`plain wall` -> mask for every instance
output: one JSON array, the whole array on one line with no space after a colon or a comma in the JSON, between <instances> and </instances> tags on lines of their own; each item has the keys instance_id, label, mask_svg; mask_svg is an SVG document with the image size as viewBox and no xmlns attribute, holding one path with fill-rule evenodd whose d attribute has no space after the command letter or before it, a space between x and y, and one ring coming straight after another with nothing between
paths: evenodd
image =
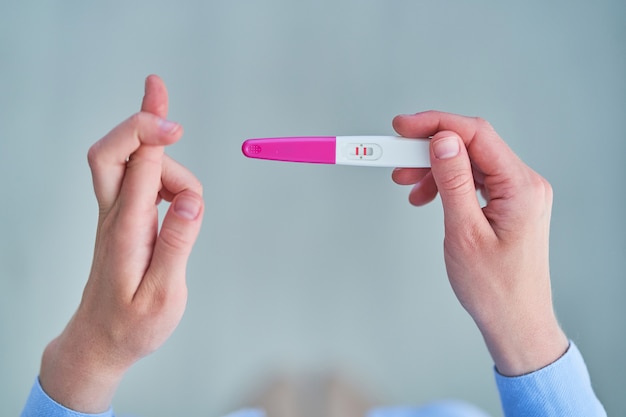
<instances>
[{"instance_id":1,"label":"plain wall","mask_svg":"<svg viewBox=\"0 0 626 417\"><path fill-rule=\"evenodd\" d=\"M584 354L597 393L611 416L626 415L623 395L626 384L626 244L625 231L626 5L621 1L492 2L486 1L247 1L159 2L2 2L0 8L0 392L3 415L18 415L37 374L42 348L62 329L78 304L90 266L97 211L85 154L92 143L139 108L145 75L161 74L170 91L170 118L185 126L185 138L168 151L197 175L205 186L206 218L188 269L189 300L186 315L171 339L159 351L134 366L123 383L113 404L118 413L145 416L218 416L246 402L246 395L275 373L341 372L383 404L417 404L438 398L456 397L474 402L496 416L501 414L490 358L477 330L448 287L442 255L442 214L439 199L423 209L408 205L408 189L391 183L389 169L302 165L247 160L240 153L241 142L250 136L392 134L392 116L434 108L488 119L522 159L551 182L555 196L551 237L551 265L555 303L560 322Z\"/></svg>"}]
</instances>

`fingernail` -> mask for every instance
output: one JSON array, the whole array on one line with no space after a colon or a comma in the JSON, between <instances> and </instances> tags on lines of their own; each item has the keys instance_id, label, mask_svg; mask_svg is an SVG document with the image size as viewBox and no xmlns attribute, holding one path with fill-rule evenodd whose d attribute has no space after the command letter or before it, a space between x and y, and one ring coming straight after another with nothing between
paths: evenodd
<instances>
[{"instance_id":1,"label":"fingernail","mask_svg":"<svg viewBox=\"0 0 626 417\"><path fill-rule=\"evenodd\" d=\"M160 129L163 131L167 133L171 133L175 131L179 126L178 123L170 121L165 119L161 119L160 124Z\"/></svg>"},{"instance_id":2,"label":"fingernail","mask_svg":"<svg viewBox=\"0 0 626 417\"><path fill-rule=\"evenodd\" d=\"M185 197L180 197L175 200L174 206L174 210L176 214L185 219L190 220L195 220L199 214L201 209L201 205L199 201L193 198Z\"/></svg>"},{"instance_id":3,"label":"fingernail","mask_svg":"<svg viewBox=\"0 0 626 417\"><path fill-rule=\"evenodd\" d=\"M459 154L460 148L459 140L457 137L453 136L440 139L433 143L433 151L435 156L439 159L448 159L456 156Z\"/></svg>"}]
</instances>

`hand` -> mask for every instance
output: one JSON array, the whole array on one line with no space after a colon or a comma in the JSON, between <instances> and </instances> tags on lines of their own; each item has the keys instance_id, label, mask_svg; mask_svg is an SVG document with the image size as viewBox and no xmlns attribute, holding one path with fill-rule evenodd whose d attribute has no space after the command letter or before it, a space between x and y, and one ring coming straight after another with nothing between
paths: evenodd
<instances>
[{"instance_id":1,"label":"hand","mask_svg":"<svg viewBox=\"0 0 626 417\"><path fill-rule=\"evenodd\" d=\"M413 205L423 205L433 200L439 191L443 205L445 233L444 252L448 277L458 299L474 320L481 331L499 372L505 375L519 375L536 370L557 360L568 349L568 340L555 319L551 295L548 252L549 230L552 200L552 190L549 183L523 163L502 140L489 124L481 119L431 111L412 115L397 116L392 123L399 134L406 137L432 137L430 147L431 169L413 169L397 168L391 176L397 184L414 185L408 198ZM481 192L487 203L484 209L480 207L476 190Z\"/></svg>"},{"instance_id":2,"label":"hand","mask_svg":"<svg viewBox=\"0 0 626 417\"><path fill-rule=\"evenodd\" d=\"M187 170L164 154L164 146L174 143L182 137L182 126L166 120L168 104L166 87L158 77L150 75L147 79L141 111L122 123L90 148L88 155L99 212L93 264L79 308L59 337L52 341L44 352L40 374L41 385L48 395L68 408L85 413L96 413L108 410L114 393L125 372L138 360L161 346L178 325L185 309L187 294L185 278L187 261L199 231L203 213L202 188L200 182ZM162 199L172 202L159 231L157 206Z\"/></svg>"}]
</instances>

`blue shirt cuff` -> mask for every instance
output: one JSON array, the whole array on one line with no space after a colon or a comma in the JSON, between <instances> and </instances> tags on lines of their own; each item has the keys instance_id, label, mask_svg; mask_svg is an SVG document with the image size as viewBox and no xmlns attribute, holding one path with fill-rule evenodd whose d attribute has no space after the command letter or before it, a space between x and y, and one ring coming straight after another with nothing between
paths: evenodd
<instances>
[{"instance_id":1,"label":"blue shirt cuff","mask_svg":"<svg viewBox=\"0 0 626 417\"><path fill-rule=\"evenodd\" d=\"M50 417L113 417L114 415L112 409L110 409L104 413L94 414L87 414L74 411L69 409L58 403L51 398L43 391L38 378L36 378L25 406L21 414L21 417L39 417L43 416Z\"/></svg>"},{"instance_id":2,"label":"blue shirt cuff","mask_svg":"<svg viewBox=\"0 0 626 417\"><path fill-rule=\"evenodd\" d=\"M500 374L494 369L497 386L499 391L504 414L508 417L517 417L533 415L567 417L582 416L589 417L606 416L606 412L594 393L586 366L580 352L574 343L570 342L569 349L563 356L553 363L532 373L515 377L507 377Z\"/></svg>"}]
</instances>

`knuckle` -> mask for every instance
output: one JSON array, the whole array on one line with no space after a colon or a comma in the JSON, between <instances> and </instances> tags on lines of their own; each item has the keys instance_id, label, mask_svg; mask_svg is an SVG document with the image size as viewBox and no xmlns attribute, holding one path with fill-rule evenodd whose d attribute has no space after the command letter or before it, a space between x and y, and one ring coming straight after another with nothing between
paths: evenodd
<instances>
[{"instance_id":1,"label":"knuckle","mask_svg":"<svg viewBox=\"0 0 626 417\"><path fill-rule=\"evenodd\" d=\"M165 307L169 305L172 297L170 293L167 289L165 285L161 284L162 285L154 285L150 293L149 302L144 307L142 313L144 316L153 317L155 313L163 311Z\"/></svg>"},{"instance_id":2,"label":"knuckle","mask_svg":"<svg viewBox=\"0 0 626 417\"><path fill-rule=\"evenodd\" d=\"M200 196L203 196L203 184L198 180L196 180L195 184L192 185L189 189L194 192Z\"/></svg>"},{"instance_id":3,"label":"knuckle","mask_svg":"<svg viewBox=\"0 0 626 417\"><path fill-rule=\"evenodd\" d=\"M446 116L448 114L446 113L438 110L432 109L431 109L418 113L420 116L424 116L428 119L438 120L438 125L436 129L437 131L441 130L440 126L441 122L441 118Z\"/></svg>"},{"instance_id":4,"label":"knuckle","mask_svg":"<svg viewBox=\"0 0 626 417\"><path fill-rule=\"evenodd\" d=\"M550 183L545 179L539 175L535 175L532 182L532 189L535 197L537 201L542 201L549 205L551 204L553 197L553 189Z\"/></svg>"},{"instance_id":5,"label":"knuckle","mask_svg":"<svg viewBox=\"0 0 626 417\"><path fill-rule=\"evenodd\" d=\"M544 194L547 201L551 202L553 201L554 191L552 186L549 182L544 180Z\"/></svg>"},{"instance_id":6,"label":"knuckle","mask_svg":"<svg viewBox=\"0 0 626 417\"><path fill-rule=\"evenodd\" d=\"M177 299L177 292L173 291L167 283L168 277L162 274L155 274L153 270L151 278L145 281L141 290L140 296L136 297L129 309L130 311L128 315L134 317L141 322L149 322L155 320L161 314L167 311L168 306L172 305Z\"/></svg>"},{"instance_id":7,"label":"knuckle","mask_svg":"<svg viewBox=\"0 0 626 417\"><path fill-rule=\"evenodd\" d=\"M188 293L187 285L182 281L173 287L171 282L172 278L166 271L153 272L151 277L147 280L146 286L142 289L142 293L140 299L136 299L132 306L133 310L132 316L136 318L140 322L149 324L158 322L163 323L163 320L168 320L168 318L182 316L181 307L184 311L184 306Z\"/></svg>"},{"instance_id":8,"label":"knuckle","mask_svg":"<svg viewBox=\"0 0 626 417\"><path fill-rule=\"evenodd\" d=\"M529 177L528 182L528 188L532 194L533 199L541 201L548 200L552 199L553 190L551 184L544 178L540 175L533 171L531 171L530 179Z\"/></svg>"},{"instance_id":9,"label":"knuckle","mask_svg":"<svg viewBox=\"0 0 626 417\"><path fill-rule=\"evenodd\" d=\"M131 115L125 122L130 128L134 135L139 135L139 132L146 123L147 118L147 114L142 112L138 112Z\"/></svg>"},{"instance_id":10,"label":"knuckle","mask_svg":"<svg viewBox=\"0 0 626 417\"><path fill-rule=\"evenodd\" d=\"M204 188L202 183L199 179L195 178L195 184L193 189L192 190L199 194L201 197L203 194L203 188Z\"/></svg>"},{"instance_id":11,"label":"knuckle","mask_svg":"<svg viewBox=\"0 0 626 417\"><path fill-rule=\"evenodd\" d=\"M484 131L493 131L494 129L490 122L485 119L481 117L474 117L475 122L478 127L479 130Z\"/></svg>"},{"instance_id":12,"label":"knuckle","mask_svg":"<svg viewBox=\"0 0 626 417\"><path fill-rule=\"evenodd\" d=\"M136 127L140 124L143 118L142 113L140 112L136 112L138 113L135 113L128 118L128 122L131 126Z\"/></svg>"},{"instance_id":13,"label":"knuckle","mask_svg":"<svg viewBox=\"0 0 626 417\"><path fill-rule=\"evenodd\" d=\"M159 237L164 250L172 254L182 254L186 253L189 249L191 243L189 238L184 231L177 228L169 227L162 227Z\"/></svg>"},{"instance_id":14,"label":"knuckle","mask_svg":"<svg viewBox=\"0 0 626 417\"><path fill-rule=\"evenodd\" d=\"M98 161L100 152L100 141L99 141L95 143L94 143L89 149L87 153L87 160L90 167L93 168L98 165Z\"/></svg>"},{"instance_id":15,"label":"knuckle","mask_svg":"<svg viewBox=\"0 0 626 417\"><path fill-rule=\"evenodd\" d=\"M464 170L460 169L456 169L448 172L438 180L438 188L449 195L462 195L471 192L475 192L475 188L473 178Z\"/></svg>"},{"instance_id":16,"label":"knuckle","mask_svg":"<svg viewBox=\"0 0 626 417\"><path fill-rule=\"evenodd\" d=\"M450 230L446 229L446 233L444 239L444 250L449 254L456 254L461 253L465 255L465 257L471 257L478 253L484 252L485 249L491 245L491 241L485 236L482 230L478 226L471 222L455 224Z\"/></svg>"},{"instance_id":17,"label":"knuckle","mask_svg":"<svg viewBox=\"0 0 626 417\"><path fill-rule=\"evenodd\" d=\"M189 191L200 196L203 196L203 185L201 181L196 177L191 175L187 183L183 192L188 191Z\"/></svg>"}]
</instances>

